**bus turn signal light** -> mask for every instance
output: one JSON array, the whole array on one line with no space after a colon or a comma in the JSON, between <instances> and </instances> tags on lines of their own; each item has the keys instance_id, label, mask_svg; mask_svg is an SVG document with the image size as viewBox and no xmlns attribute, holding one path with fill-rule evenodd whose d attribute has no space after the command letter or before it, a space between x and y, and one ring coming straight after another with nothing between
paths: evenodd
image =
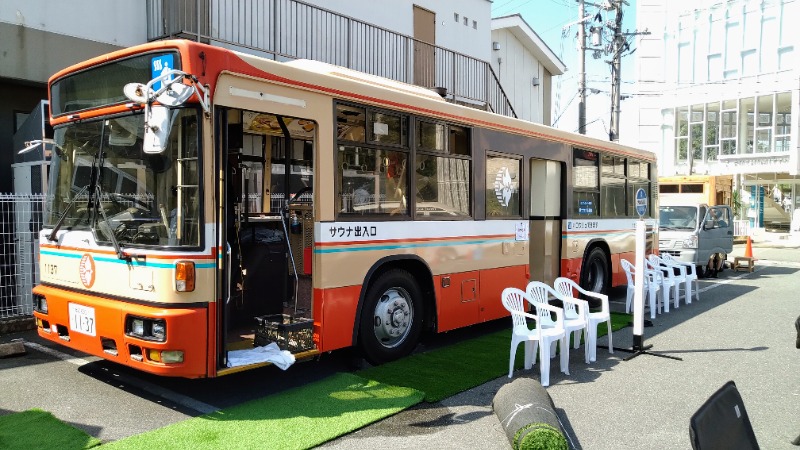
<instances>
[{"instance_id":1,"label":"bus turn signal light","mask_svg":"<svg viewBox=\"0 0 800 450\"><path fill-rule=\"evenodd\" d=\"M185 261L180 261L176 263L175 278L175 287L178 292L192 292L195 288L195 266L193 262Z\"/></svg>"}]
</instances>

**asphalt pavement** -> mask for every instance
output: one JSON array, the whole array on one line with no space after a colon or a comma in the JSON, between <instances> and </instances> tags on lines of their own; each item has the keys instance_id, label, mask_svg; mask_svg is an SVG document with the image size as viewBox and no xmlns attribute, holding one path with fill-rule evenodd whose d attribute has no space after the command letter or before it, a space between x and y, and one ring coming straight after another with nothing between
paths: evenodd
<instances>
[{"instance_id":1,"label":"asphalt pavement","mask_svg":"<svg viewBox=\"0 0 800 450\"><path fill-rule=\"evenodd\" d=\"M582 351L571 351L570 376L559 373L557 361L551 367L549 393L574 449L689 449L689 418L712 393L730 379L736 382L762 449L798 449L790 443L800 432L800 350L795 349L794 319L800 314L800 239L770 235L752 240L753 256L758 259L754 273L725 271L716 279L700 280L700 300L658 316L644 331L645 344L653 344L649 352L624 361L631 354L618 350L609 355L607 337L599 338L596 363L584 364ZM36 407L52 411L56 416L106 441L137 434L279 389L287 377L278 371L251 371L223 385L213 380L164 380L127 371L85 355L42 347L34 333L0 336L0 342L25 338L28 355L0 360L0 415ZM491 406L496 391L510 380L505 376L432 405L424 403L321 446L332 449L463 448L506 449L511 447ZM311 362L290 369L294 385L319 372L343 370L339 362ZM631 327L613 333L613 346L630 350L632 343ZM612 291L612 310L624 309L624 288ZM517 371L513 376L538 378L538 365L531 371ZM744 253L745 245L737 245L729 259ZM661 357L657 353L679 357L681 361ZM209 391L224 388L221 396Z\"/></svg>"}]
</instances>

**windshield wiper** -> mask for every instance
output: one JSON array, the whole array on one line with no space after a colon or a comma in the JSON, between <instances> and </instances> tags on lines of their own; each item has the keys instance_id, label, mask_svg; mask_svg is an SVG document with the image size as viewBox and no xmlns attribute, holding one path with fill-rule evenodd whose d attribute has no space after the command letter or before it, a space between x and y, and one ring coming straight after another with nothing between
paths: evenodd
<instances>
[{"instance_id":1,"label":"windshield wiper","mask_svg":"<svg viewBox=\"0 0 800 450\"><path fill-rule=\"evenodd\" d=\"M86 192L90 185L85 185L72 199L67 206L55 224L53 229L50 234L47 238L50 241L56 241L56 235L63 223L72 206L84 192Z\"/></svg>"},{"instance_id":2,"label":"windshield wiper","mask_svg":"<svg viewBox=\"0 0 800 450\"><path fill-rule=\"evenodd\" d=\"M117 255L118 259L129 261L130 260L130 256L123 253L121 248L115 236L115 233L111 226L106 214L105 209L102 203L102 190L99 184L95 187L96 191L95 197L95 203L100 211L103 221L108 229L109 230L108 235ZM92 224L92 231L98 232Z\"/></svg>"}]
</instances>

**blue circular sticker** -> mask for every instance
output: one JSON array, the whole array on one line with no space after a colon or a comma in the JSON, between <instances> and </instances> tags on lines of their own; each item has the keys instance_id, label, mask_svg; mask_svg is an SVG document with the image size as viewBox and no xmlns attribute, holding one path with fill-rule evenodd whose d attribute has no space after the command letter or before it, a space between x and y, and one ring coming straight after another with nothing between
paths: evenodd
<instances>
[{"instance_id":1,"label":"blue circular sticker","mask_svg":"<svg viewBox=\"0 0 800 450\"><path fill-rule=\"evenodd\" d=\"M636 198L635 196L636 204L636 211L639 216L642 217L646 214L647 208L647 195L645 189L639 188L636 193Z\"/></svg>"}]
</instances>

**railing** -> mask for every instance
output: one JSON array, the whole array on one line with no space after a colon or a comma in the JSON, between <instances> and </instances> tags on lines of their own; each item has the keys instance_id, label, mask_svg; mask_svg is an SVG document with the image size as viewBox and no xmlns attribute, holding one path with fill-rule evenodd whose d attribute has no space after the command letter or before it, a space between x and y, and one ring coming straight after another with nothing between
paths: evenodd
<instances>
[{"instance_id":1,"label":"railing","mask_svg":"<svg viewBox=\"0 0 800 450\"><path fill-rule=\"evenodd\" d=\"M147 0L147 34L150 41L176 37L190 39L243 50L280 61L295 59L312 59L349 68L363 72L429 88L445 88L448 100L512 117L516 115L490 64L463 54L427 43L374 25L296 0Z\"/></svg>"},{"instance_id":2,"label":"railing","mask_svg":"<svg viewBox=\"0 0 800 450\"><path fill-rule=\"evenodd\" d=\"M32 289L39 281L38 259L38 232L41 228L43 195L39 194L0 194L0 242L3 248L0 254L0 320L28 317L32 314Z\"/></svg>"},{"instance_id":3,"label":"railing","mask_svg":"<svg viewBox=\"0 0 800 450\"><path fill-rule=\"evenodd\" d=\"M749 220L745 219L746 220L733 220L734 226L734 236L750 236L750 224Z\"/></svg>"}]
</instances>

